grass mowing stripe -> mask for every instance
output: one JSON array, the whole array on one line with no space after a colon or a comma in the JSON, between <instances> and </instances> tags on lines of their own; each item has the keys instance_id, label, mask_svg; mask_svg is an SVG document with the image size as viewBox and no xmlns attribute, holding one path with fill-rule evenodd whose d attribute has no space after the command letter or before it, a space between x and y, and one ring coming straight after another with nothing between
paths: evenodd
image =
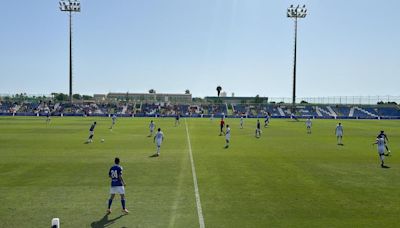
<instances>
[{"instance_id":1,"label":"grass mowing stripe","mask_svg":"<svg viewBox=\"0 0 400 228\"><path fill-rule=\"evenodd\" d=\"M189 133L186 119L185 117L185 125L187 137L189 152L189 153L191 164L193 179L195 195L197 208L198 215L199 221L199 227L201 228L205 228L204 218L203 216L201 204L199 191L198 186L197 179L194 162L193 158L191 145Z\"/></svg>"}]
</instances>

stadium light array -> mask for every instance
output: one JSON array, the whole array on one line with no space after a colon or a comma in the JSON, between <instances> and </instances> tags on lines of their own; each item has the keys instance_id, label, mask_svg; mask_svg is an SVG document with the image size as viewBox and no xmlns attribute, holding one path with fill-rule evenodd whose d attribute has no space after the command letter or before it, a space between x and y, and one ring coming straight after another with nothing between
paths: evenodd
<instances>
[{"instance_id":1,"label":"stadium light array","mask_svg":"<svg viewBox=\"0 0 400 228\"><path fill-rule=\"evenodd\" d=\"M307 10L305 5L301 6L299 5L295 6L291 5L287 10L287 17L289 18L293 18L294 20L295 39L294 46L294 56L293 75L293 86L292 105L292 113L296 112L295 111L296 90L296 68L297 48L297 22L299 18L305 18L307 14Z\"/></svg>"},{"instance_id":2,"label":"stadium light array","mask_svg":"<svg viewBox=\"0 0 400 228\"><path fill-rule=\"evenodd\" d=\"M70 102L72 103L73 98L72 95L72 46L72 13L75 12L80 12L81 10L81 6L79 1L77 0L61 0L59 3L59 9L64 12L68 12L69 14L69 92Z\"/></svg>"}]
</instances>

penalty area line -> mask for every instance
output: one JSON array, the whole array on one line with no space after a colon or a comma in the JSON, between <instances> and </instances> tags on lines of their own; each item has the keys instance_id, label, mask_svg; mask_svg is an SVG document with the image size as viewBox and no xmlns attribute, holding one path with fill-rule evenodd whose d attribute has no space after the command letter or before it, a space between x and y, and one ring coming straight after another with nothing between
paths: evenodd
<instances>
[{"instance_id":1,"label":"penalty area line","mask_svg":"<svg viewBox=\"0 0 400 228\"><path fill-rule=\"evenodd\" d=\"M187 139L189 151L189 155L191 164L193 179L195 195L196 202L197 208L198 217L199 221L199 227L201 228L205 228L204 217L203 218L202 208L201 204L199 191L196 173L194 161L192 153L192 149L190 139L189 132L186 119L185 117L185 124Z\"/></svg>"}]
</instances>

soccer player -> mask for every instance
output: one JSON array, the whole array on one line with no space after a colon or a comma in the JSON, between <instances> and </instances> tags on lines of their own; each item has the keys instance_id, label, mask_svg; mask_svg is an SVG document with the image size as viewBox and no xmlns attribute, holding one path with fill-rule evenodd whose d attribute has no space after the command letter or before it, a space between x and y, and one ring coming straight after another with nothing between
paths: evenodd
<instances>
[{"instance_id":1,"label":"soccer player","mask_svg":"<svg viewBox=\"0 0 400 228\"><path fill-rule=\"evenodd\" d=\"M310 118L307 118L306 122L307 134L311 134L311 131L312 123Z\"/></svg>"},{"instance_id":2,"label":"soccer player","mask_svg":"<svg viewBox=\"0 0 400 228\"><path fill-rule=\"evenodd\" d=\"M115 196L115 194L119 194L121 198L122 210L123 213L128 213L130 212L126 209L125 202L125 188L124 188L126 185L122 177L122 172L123 168L119 165L120 161L120 160L117 156L115 159L115 164L110 168L109 172L109 176L111 179L110 197L108 201L108 206L107 213L111 213L111 208L112 202Z\"/></svg>"},{"instance_id":3,"label":"soccer player","mask_svg":"<svg viewBox=\"0 0 400 228\"><path fill-rule=\"evenodd\" d=\"M151 120L149 125L150 133L148 137L151 137L153 134L155 127L155 122L154 124L153 120Z\"/></svg>"},{"instance_id":4,"label":"soccer player","mask_svg":"<svg viewBox=\"0 0 400 228\"><path fill-rule=\"evenodd\" d=\"M225 124L224 119L222 116L220 123L220 134L218 135L222 136L222 134L225 134L224 129L223 131Z\"/></svg>"},{"instance_id":5,"label":"soccer player","mask_svg":"<svg viewBox=\"0 0 400 228\"><path fill-rule=\"evenodd\" d=\"M342 141L343 133L343 125L342 127L341 123L337 123L339 124L336 127L335 132L337 139L337 143L338 141L337 145L343 145Z\"/></svg>"},{"instance_id":6,"label":"soccer player","mask_svg":"<svg viewBox=\"0 0 400 228\"><path fill-rule=\"evenodd\" d=\"M112 124L109 129L111 129L112 130L116 122L117 117L116 114L113 114L112 118L111 116L112 120Z\"/></svg>"},{"instance_id":7,"label":"soccer player","mask_svg":"<svg viewBox=\"0 0 400 228\"><path fill-rule=\"evenodd\" d=\"M244 120L242 115L240 118L240 128L243 129Z\"/></svg>"},{"instance_id":8,"label":"soccer player","mask_svg":"<svg viewBox=\"0 0 400 228\"><path fill-rule=\"evenodd\" d=\"M389 155L384 153L385 149L385 139L381 137L379 139L379 136L376 140L376 142L371 145L373 145L377 144L378 146L378 155L380 159L381 163L381 168L389 168L389 167L384 165L384 156L388 156Z\"/></svg>"},{"instance_id":9,"label":"soccer player","mask_svg":"<svg viewBox=\"0 0 400 228\"><path fill-rule=\"evenodd\" d=\"M180 115L178 112L175 119L175 126L181 125L180 124Z\"/></svg>"},{"instance_id":10,"label":"soccer player","mask_svg":"<svg viewBox=\"0 0 400 228\"><path fill-rule=\"evenodd\" d=\"M46 112L46 124L49 124L51 120L50 113L48 112Z\"/></svg>"},{"instance_id":11,"label":"soccer player","mask_svg":"<svg viewBox=\"0 0 400 228\"><path fill-rule=\"evenodd\" d=\"M226 132L225 136L226 142L225 148L228 148L229 147L231 132L231 130L228 124L226 126Z\"/></svg>"},{"instance_id":12,"label":"soccer player","mask_svg":"<svg viewBox=\"0 0 400 228\"><path fill-rule=\"evenodd\" d=\"M268 114L266 114L265 117L264 123L264 127L267 127L269 123L269 118L270 118Z\"/></svg>"},{"instance_id":13,"label":"soccer player","mask_svg":"<svg viewBox=\"0 0 400 228\"><path fill-rule=\"evenodd\" d=\"M261 136L261 127L259 119L257 119L256 129L255 133L255 137L258 138Z\"/></svg>"},{"instance_id":14,"label":"soccer player","mask_svg":"<svg viewBox=\"0 0 400 228\"><path fill-rule=\"evenodd\" d=\"M93 142L94 130L96 126L97 123L95 122L94 121L89 130L89 137L87 141L87 143L91 143Z\"/></svg>"},{"instance_id":15,"label":"soccer player","mask_svg":"<svg viewBox=\"0 0 400 228\"><path fill-rule=\"evenodd\" d=\"M160 128L158 128L158 131L154 137L153 142L156 142L157 148L156 156L160 156L160 148L162 143L164 139L164 135Z\"/></svg>"},{"instance_id":16,"label":"soccer player","mask_svg":"<svg viewBox=\"0 0 400 228\"><path fill-rule=\"evenodd\" d=\"M387 144L389 141L387 135L383 132L385 131L381 130L379 136L378 134L377 138L383 138L385 143L385 147L389 155L390 155L391 152L388 147Z\"/></svg>"}]
</instances>

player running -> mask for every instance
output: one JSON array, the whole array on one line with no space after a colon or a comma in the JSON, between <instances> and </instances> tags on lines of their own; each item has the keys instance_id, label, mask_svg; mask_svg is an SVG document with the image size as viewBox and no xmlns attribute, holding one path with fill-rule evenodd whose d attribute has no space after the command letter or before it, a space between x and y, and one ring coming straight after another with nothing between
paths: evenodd
<instances>
[{"instance_id":1,"label":"player running","mask_svg":"<svg viewBox=\"0 0 400 228\"><path fill-rule=\"evenodd\" d=\"M377 144L378 146L378 155L380 159L381 163L381 168L389 168L389 167L384 165L384 157L390 155L384 153L385 149L385 139L381 137L379 139L379 136L376 140L376 142L371 145L373 145Z\"/></svg>"},{"instance_id":2,"label":"player running","mask_svg":"<svg viewBox=\"0 0 400 228\"><path fill-rule=\"evenodd\" d=\"M112 114L114 115L110 118L112 118L112 123L109 129L111 129L112 130L116 122L117 117L116 114Z\"/></svg>"},{"instance_id":3,"label":"player running","mask_svg":"<svg viewBox=\"0 0 400 228\"><path fill-rule=\"evenodd\" d=\"M225 137L226 143L225 148L227 149L229 146L231 134L231 130L228 124L226 126L226 132Z\"/></svg>"},{"instance_id":4,"label":"player running","mask_svg":"<svg viewBox=\"0 0 400 228\"><path fill-rule=\"evenodd\" d=\"M222 116L220 123L220 132L219 136L223 136L221 135L226 133L224 131L225 122L223 117Z\"/></svg>"},{"instance_id":5,"label":"player running","mask_svg":"<svg viewBox=\"0 0 400 228\"><path fill-rule=\"evenodd\" d=\"M243 129L244 120L242 115L240 118L240 128Z\"/></svg>"},{"instance_id":6,"label":"player running","mask_svg":"<svg viewBox=\"0 0 400 228\"><path fill-rule=\"evenodd\" d=\"M312 122L310 118L307 118L306 122L307 134L311 134L311 132Z\"/></svg>"},{"instance_id":7,"label":"player running","mask_svg":"<svg viewBox=\"0 0 400 228\"><path fill-rule=\"evenodd\" d=\"M155 122L154 124L153 120L151 120L149 126L150 133L148 137L151 137L153 134L155 127Z\"/></svg>"},{"instance_id":8,"label":"player running","mask_svg":"<svg viewBox=\"0 0 400 228\"><path fill-rule=\"evenodd\" d=\"M111 208L112 202L115 196L115 194L119 194L121 198L122 210L122 212L126 214L130 212L126 209L125 202L125 188L124 188L126 185L122 177L122 172L123 168L119 165L120 161L120 160L117 156L115 159L115 164L110 168L109 172L109 176L111 179L110 197L108 201L108 206L107 213L111 213Z\"/></svg>"},{"instance_id":9,"label":"player running","mask_svg":"<svg viewBox=\"0 0 400 228\"><path fill-rule=\"evenodd\" d=\"M261 136L261 125L259 119L257 119L257 121L255 133L255 137L258 138Z\"/></svg>"},{"instance_id":10,"label":"player running","mask_svg":"<svg viewBox=\"0 0 400 228\"><path fill-rule=\"evenodd\" d=\"M162 143L164 139L164 135L160 128L158 128L158 131L154 137L153 142L156 142L157 148L156 156L160 156L160 148Z\"/></svg>"},{"instance_id":11,"label":"player running","mask_svg":"<svg viewBox=\"0 0 400 228\"><path fill-rule=\"evenodd\" d=\"M378 134L377 138L382 138L384 139L385 147L388 153L389 156L391 152L388 147L387 144L389 141L387 135L383 132L385 131L381 130L379 136Z\"/></svg>"},{"instance_id":12,"label":"player running","mask_svg":"<svg viewBox=\"0 0 400 228\"><path fill-rule=\"evenodd\" d=\"M265 116L264 124L264 128L266 128L268 126L270 119L270 117L267 113Z\"/></svg>"},{"instance_id":13,"label":"player running","mask_svg":"<svg viewBox=\"0 0 400 228\"><path fill-rule=\"evenodd\" d=\"M175 118L175 126L181 125L180 124L180 115L178 112Z\"/></svg>"},{"instance_id":14,"label":"player running","mask_svg":"<svg viewBox=\"0 0 400 228\"><path fill-rule=\"evenodd\" d=\"M95 122L94 121L89 130L89 137L87 141L87 143L91 143L93 142L94 130L96 126L97 123Z\"/></svg>"},{"instance_id":15,"label":"player running","mask_svg":"<svg viewBox=\"0 0 400 228\"><path fill-rule=\"evenodd\" d=\"M343 146L342 140L343 134L343 125L342 127L341 123L337 123L339 124L336 126L335 132L337 139L337 145L341 145Z\"/></svg>"}]
</instances>

